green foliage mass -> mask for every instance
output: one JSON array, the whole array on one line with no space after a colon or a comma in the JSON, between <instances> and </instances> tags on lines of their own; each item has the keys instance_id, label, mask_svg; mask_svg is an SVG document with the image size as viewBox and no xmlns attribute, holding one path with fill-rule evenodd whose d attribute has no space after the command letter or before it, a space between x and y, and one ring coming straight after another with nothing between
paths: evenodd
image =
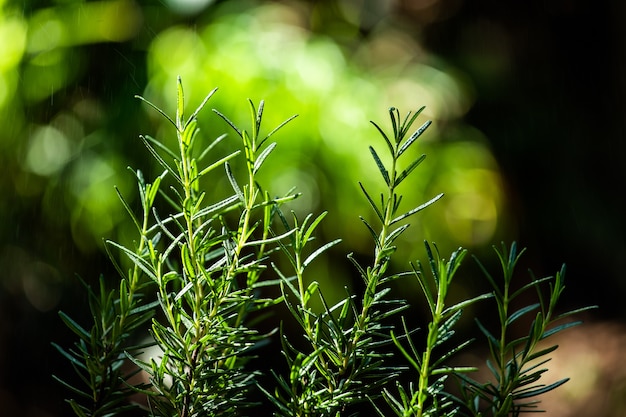
<instances>
[{"instance_id":1,"label":"green foliage mass","mask_svg":"<svg viewBox=\"0 0 626 417\"><path fill-rule=\"evenodd\" d=\"M114 416L131 410L138 415L173 417L258 415L297 416L349 416L365 408L384 416L508 416L536 410L538 396L565 383L541 384L545 364L557 346L544 347L538 342L579 323L556 323L584 309L557 314L556 306L564 288L564 268L554 277L536 279L514 290L512 284L514 269L520 255L515 244L496 250L504 272L501 281L483 267L491 292L455 302L450 301L451 288L468 251L459 247L446 261L435 244L425 243L428 267L412 263L409 271L397 272L392 265L401 237L411 226L407 222L443 196L437 193L424 203L406 205L398 186L411 180L425 157L412 152L431 121L414 130L413 125L424 109L402 116L397 108L390 108L391 134L374 122L385 152L369 145L369 155L380 186L371 185L372 177L357 187L373 215L360 217L374 250L366 262L349 253L348 257L361 281L361 291L350 291L341 270L329 270L333 280L345 282L345 295L337 301L330 301L313 265L322 254L338 245L339 239L319 243L316 235L328 212L302 214L292 208L300 195L293 190L276 194L261 182L263 170L293 162L279 156L274 135L294 117L263 134L264 102L250 102L250 126L248 130L217 109L214 116L239 139L239 146L224 146L225 134L204 145L199 132L198 114L217 90L212 91L191 115L186 116L182 83L179 77L174 118L145 98L140 98L169 124L176 134L173 142L142 135L141 140L162 171L149 183L140 170L132 170L138 186L140 209L137 213L120 190L117 194L131 219L137 237L129 244L107 240L108 251L119 275L119 284L111 289L104 278L96 290L86 285L93 322L86 326L61 312L62 321L79 337L73 348L54 345L78 373L78 384L57 378L69 391L68 403L77 416ZM450 361L471 342L455 339L455 329L465 309L474 303L494 301L500 328L495 333L478 319L477 330L486 338L491 358L486 362L494 377L485 383L471 378L473 367L450 365ZM415 328L404 314L409 306L405 298L394 295L390 282L415 279L423 293L430 319L424 330ZM270 379L254 366L258 350L267 343L281 346L268 361L285 360L285 365L272 367ZM288 328L282 321L270 323L278 331L262 332L261 325L276 318L266 314L285 307L296 325ZM510 326L532 315L527 335L510 340ZM511 311L512 301L536 288L538 301ZM214 186L219 177L229 187L226 192ZM460 395L448 389L451 381L458 383ZM145 398L143 406L131 400Z\"/></svg>"}]
</instances>

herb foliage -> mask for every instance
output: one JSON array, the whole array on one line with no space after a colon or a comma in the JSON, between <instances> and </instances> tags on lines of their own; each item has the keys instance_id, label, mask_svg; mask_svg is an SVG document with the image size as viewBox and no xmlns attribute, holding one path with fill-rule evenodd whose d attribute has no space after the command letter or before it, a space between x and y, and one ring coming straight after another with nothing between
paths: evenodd
<instances>
[{"instance_id":1,"label":"herb foliage","mask_svg":"<svg viewBox=\"0 0 626 417\"><path fill-rule=\"evenodd\" d=\"M380 196L370 184L358 183L375 221L359 218L372 236L373 252L369 265L347 255L363 284L362 293L350 293L331 305L309 267L316 258L339 243L340 239L318 244L315 232L328 213L304 215L287 211L285 204L299 196L294 191L277 197L263 188L258 175L277 145L269 139L295 116L262 135L263 101L257 106L250 101L250 131L240 128L218 110L213 111L239 139L241 146L222 156L216 151L225 134L201 149L197 117L216 90L212 91L192 114L186 118L182 82L178 79L176 115L172 117L144 98L139 98L169 121L177 134L175 149L147 135L140 138L163 172L148 183L140 171L131 169L137 180L141 210L137 214L120 191L116 192L136 228L137 238L131 246L107 240L107 249L119 275L119 284L111 289L103 277L97 290L85 284L93 323L85 327L61 311L60 318L79 338L72 349L53 344L75 369L80 385L57 379L70 393L67 401L77 417L120 416L128 411L150 416L240 416L260 408L275 416L353 416L357 404L369 406L381 416L514 416L537 409L537 397L565 383L566 379L545 386L540 381L551 353L558 347L539 347L542 340L579 322L556 323L587 308L558 314L557 304L564 288L564 268L554 277L536 279L513 291L513 271L521 255L515 243L496 250L504 275L499 281L479 263L493 291L452 304L447 295L468 252L460 247L446 260L433 243L425 243L428 267L412 262L406 272L390 270L399 237L411 227L407 220L443 197L440 193L417 207L404 208L398 186L408 180L425 158L424 154L405 163L405 154L429 127L429 120L412 132L412 127L423 109L402 117L397 109L390 108L391 133L372 122L383 141L386 157L370 145L369 152L380 177ZM486 362L494 381L482 383L470 378L475 368L449 365L450 359L472 342L453 338L464 309L475 302L495 302L500 328L496 333L477 319L477 332L485 337L491 358ZM275 341L271 334L261 334L256 323L263 312L279 304L284 305L299 327L301 334L290 334L277 322L286 373L272 370L274 384L260 383L260 371L250 366L257 347ZM422 290L430 317L426 329L413 328L402 314L409 307L406 301L393 295L390 282L415 278ZM230 196L212 196L210 182L219 171L232 187ZM513 324L533 314L527 336L510 340L510 328ZM530 290L537 290L537 301L511 312L511 303ZM458 383L460 395L451 395L448 382ZM130 399L140 394L147 398L143 407ZM160 354L146 359L143 351L157 349ZM279 296L266 296L268 287L277 287ZM406 387L402 381L406 374L416 376ZM260 405L252 399L260 392L265 400ZM404 366L392 361L395 355L404 359ZM320 312L312 306L315 299L323 306ZM243 164L244 170L233 170L235 163ZM541 288L545 285L549 289L547 298Z\"/></svg>"}]
</instances>

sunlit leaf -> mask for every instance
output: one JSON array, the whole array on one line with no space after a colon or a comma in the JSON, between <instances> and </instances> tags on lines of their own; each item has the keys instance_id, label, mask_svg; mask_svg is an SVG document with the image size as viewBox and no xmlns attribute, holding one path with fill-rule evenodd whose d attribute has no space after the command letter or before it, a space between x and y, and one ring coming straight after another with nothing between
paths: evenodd
<instances>
[{"instance_id":1,"label":"sunlit leaf","mask_svg":"<svg viewBox=\"0 0 626 417\"><path fill-rule=\"evenodd\" d=\"M288 123L294 119L299 116L296 114L292 116L285 120L276 127L266 135L264 139L258 144L259 147L263 145L263 143L267 140L279 130L285 126Z\"/></svg>"},{"instance_id":2,"label":"sunlit leaf","mask_svg":"<svg viewBox=\"0 0 626 417\"><path fill-rule=\"evenodd\" d=\"M184 128L184 98L182 80L179 75L177 78L177 96L176 119L176 126L178 131L183 132Z\"/></svg>"},{"instance_id":3,"label":"sunlit leaf","mask_svg":"<svg viewBox=\"0 0 626 417\"><path fill-rule=\"evenodd\" d=\"M201 178L202 177L215 168L226 163L228 161L240 154L241 152L240 150L236 150L230 154L216 161L202 170L198 175L197 178Z\"/></svg>"},{"instance_id":4,"label":"sunlit leaf","mask_svg":"<svg viewBox=\"0 0 626 417\"><path fill-rule=\"evenodd\" d=\"M153 280L156 280L156 276L151 265L144 259L139 256L129 249L115 242L109 240L105 242L110 245L115 247L128 256L128 258L144 272Z\"/></svg>"},{"instance_id":5,"label":"sunlit leaf","mask_svg":"<svg viewBox=\"0 0 626 417\"><path fill-rule=\"evenodd\" d=\"M429 206L438 200L442 197L443 197L443 194L438 195L427 202L401 215L393 219L390 223L390 225L392 225L400 221L401 221L410 216L421 211Z\"/></svg>"},{"instance_id":6,"label":"sunlit leaf","mask_svg":"<svg viewBox=\"0 0 626 417\"><path fill-rule=\"evenodd\" d=\"M302 267L305 268L317 257L322 253L324 252L333 246L341 242L341 239L337 239L330 242L329 242L317 249L307 257L303 263L302 262Z\"/></svg>"},{"instance_id":7,"label":"sunlit leaf","mask_svg":"<svg viewBox=\"0 0 626 417\"><path fill-rule=\"evenodd\" d=\"M186 129L188 124L195 120L200 111L202 110L208 101L215 93L218 89L219 88L214 88L204 99L201 103L192 114L189 118L186 123L185 128Z\"/></svg>"},{"instance_id":8,"label":"sunlit leaf","mask_svg":"<svg viewBox=\"0 0 626 417\"><path fill-rule=\"evenodd\" d=\"M258 240L249 241L244 244L244 247L255 246L261 245L269 243L277 242L286 238L290 236L296 232L296 230L292 229L280 235L274 236L273 237L264 239Z\"/></svg>"},{"instance_id":9,"label":"sunlit leaf","mask_svg":"<svg viewBox=\"0 0 626 417\"><path fill-rule=\"evenodd\" d=\"M231 121L227 117L217 110L213 108L213 112L214 112L226 122L238 135L238 136L243 137L242 131Z\"/></svg>"},{"instance_id":10,"label":"sunlit leaf","mask_svg":"<svg viewBox=\"0 0 626 417\"><path fill-rule=\"evenodd\" d=\"M304 231L302 238L303 243L309 241L314 231L326 216L328 212L324 211L316 218L306 230L302 230ZM311 217L311 215L306 217L301 226L301 229L305 229L306 224Z\"/></svg>"},{"instance_id":11,"label":"sunlit leaf","mask_svg":"<svg viewBox=\"0 0 626 417\"><path fill-rule=\"evenodd\" d=\"M232 187L240 201L240 202L245 203L245 198L233 174L229 164L225 161L224 165L227 176L230 183Z\"/></svg>"},{"instance_id":12,"label":"sunlit leaf","mask_svg":"<svg viewBox=\"0 0 626 417\"><path fill-rule=\"evenodd\" d=\"M118 187L116 185L114 188L118 197L135 225L138 231L139 231L143 230L133 211L121 193Z\"/></svg>"},{"instance_id":13,"label":"sunlit leaf","mask_svg":"<svg viewBox=\"0 0 626 417\"><path fill-rule=\"evenodd\" d=\"M415 140L419 138L424 131L430 126L432 122L431 121L426 121L412 136L407 139L403 145L399 148L397 156L399 157L400 156L412 145Z\"/></svg>"},{"instance_id":14,"label":"sunlit leaf","mask_svg":"<svg viewBox=\"0 0 626 417\"><path fill-rule=\"evenodd\" d=\"M182 186L183 182L178 174L176 169L173 168L168 164L165 161L152 146L148 140L142 135L140 137L147 148L152 155L163 168L171 175L172 175Z\"/></svg>"},{"instance_id":15,"label":"sunlit leaf","mask_svg":"<svg viewBox=\"0 0 626 417\"><path fill-rule=\"evenodd\" d=\"M410 226L408 223L397 228L387 235L387 236L384 243L386 245L390 245Z\"/></svg>"},{"instance_id":16,"label":"sunlit leaf","mask_svg":"<svg viewBox=\"0 0 626 417\"><path fill-rule=\"evenodd\" d=\"M178 128L177 124L162 110L157 106L152 103L143 97L135 94L135 98L139 99L150 106L151 107L158 112L165 118L176 128Z\"/></svg>"},{"instance_id":17,"label":"sunlit leaf","mask_svg":"<svg viewBox=\"0 0 626 417\"><path fill-rule=\"evenodd\" d=\"M253 172L255 174L256 174L269 154L273 151L276 146L276 142L273 142L268 145L258 156L254 163Z\"/></svg>"}]
</instances>

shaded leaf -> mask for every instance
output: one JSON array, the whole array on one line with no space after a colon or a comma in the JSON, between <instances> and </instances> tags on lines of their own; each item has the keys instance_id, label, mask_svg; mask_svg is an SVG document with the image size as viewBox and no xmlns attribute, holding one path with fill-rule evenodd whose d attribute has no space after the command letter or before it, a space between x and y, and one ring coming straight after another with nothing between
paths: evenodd
<instances>
[{"instance_id":1,"label":"shaded leaf","mask_svg":"<svg viewBox=\"0 0 626 417\"><path fill-rule=\"evenodd\" d=\"M70 317L66 313L59 311L59 315L68 328L71 330L83 340L89 342L91 338L91 334L87 331ZM61 351L62 354L65 351Z\"/></svg>"},{"instance_id":2,"label":"shaded leaf","mask_svg":"<svg viewBox=\"0 0 626 417\"><path fill-rule=\"evenodd\" d=\"M378 155L375 150L372 146L369 146L369 149L375 161L377 166L383 177L388 187L390 184L390 179L389 174L387 170Z\"/></svg>"},{"instance_id":3,"label":"shaded leaf","mask_svg":"<svg viewBox=\"0 0 626 417\"><path fill-rule=\"evenodd\" d=\"M360 182L359 181L359 185L371 206L374 210L378 218L380 219L381 223L384 223L384 218L381 212L365 189L362 183Z\"/></svg>"}]
</instances>

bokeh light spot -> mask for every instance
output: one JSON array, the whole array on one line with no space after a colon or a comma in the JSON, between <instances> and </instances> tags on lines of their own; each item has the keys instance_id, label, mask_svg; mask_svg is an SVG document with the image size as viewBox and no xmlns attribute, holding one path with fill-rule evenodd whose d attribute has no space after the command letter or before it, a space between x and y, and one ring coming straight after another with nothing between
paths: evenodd
<instances>
[{"instance_id":1,"label":"bokeh light spot","mask_svg":"<svg viewBox=\"0 0 626 417\"><path fill-rule=\"evenodd\" d=\"M28 46L27 48L29 53L36 53L53 49L63 45L67 43L67 35L66 26L57 17L53 9L47 9L40 12L33 17L29 26Z\"/></svg>"},{"instance_id":2,"label":"bokeh light spot","mask_svg":"<svg viewBox=\"0 0 626 417\"><path fill-rule=\"evenodd\" d=\"M34 262L26 269L22 278L23 290L26 297L34 308L42 312L50 311L56 307L61 297L60 278L57 270L45 263L41 262Z\"/></svg>"},{"instance_id":3,"label":"bokeh light spot","mask_svg":"<svg viewBox=\"0 0 626 417\"><path fill-rule=\"evenodd\" d=\"M290 203L290 208L299 213L315 212L319 203L319 195L320 191L316 179L305 169L297 169L293 168L282 171L279 175L275 176L271 179L271 189L276 191L278 195L285 195L292 187L296 187L295 192L302 194L299 197Z\"/></svg>"},{"instance_id":4,"label":"bokeh light spot","mask_svg":"<svg viewBox=\"0 0 626 417\"><path fill-rule=\"evenodd\" d=\"M46 176L53 174L63 168L71 156L71 149L70 144L66 136L59 130L51 126L42 126L35 130L31 138L25 161L25 167L30 171L39 175Z\"/></svg>"},{"instance_id":5,"label":"bokeh light spot","mask_svg":"<svg viewBox=\"0 0 626 417\"><path fill-rule=\"evenodd\" d=\"M90 42L109 41L120 42L128 40L135 36L141 26L142 18L141 10L134 1L124 0L117 1L106 1L90 3L85 4L89 8L82 13L88 13L87 17L81 20L82 24L80 28L84 36L82 42ZM93 22L97 22L96 26L92 28Z\"/></svg>"},{"instance_id":6,"label":"bokeh light spot","mask_svg":"<svg viewBox=\"0 0 626 417\"><path fill-rule=\"evenodd\" d=\"M167 5L174 11L181 14L187 14L185 15L195 14L201 11L207 7L215 1L213 0L166 0Z\"/></svg>"},{"instance_id":7,"label":"bokeh light spot","mask_svg":"<svg viewBox=\"0 0 626 417\"><path fill-rule=\"evenodd\" d=\"M3 42L0 42L0 73L5 71L18 65L24 53L26 42L26 25L22 20L16 19L8 19L3 22L0 22L0 38Z\"/></svg>"},{"instance_id":8,"label":"bokeh light spot","mask_svg":"<svg viewBox=\"0 0 626 417\"><path fill-rule=\"evenodd\" d=\"M456 238L464 245L480 245L488 243L495 233L498 218L496 205L489 195L482 193L474 192L452 195L446 206L446 217L447 225Z\"/></svg>"},{"instance_id":9,"label":"bokeh light spot","mask_svg":"<svg viewBox=\"0 0 626 417\"><path fill-rule=\"evenodd\" d=\"M24 68L22 75L23 79L23 92L26 99L33 102L37 102L49 97L69 83L72 77L71 72L77 70L77 65L70 65L70 58L67 54L66 50L59 48L43 52L33 57ZM74 60L72 64L76 63L76 56Z\"/></svg>"},{"instance_id":10,"label":"bokeh light spot","mask_svg":"<svg viewBox=\"0 0 626 417\"><path fill-rule=\"evenodd\" d=\"M87 251L95 250L92 236L108 237L112 230L125 216L124 212L119 210L120 202L114 190L115 185L123 195L127 195L131 178L119 159L103 152L99 154L86 152L81 155L76 164L74 164L70 182L70 191L66 197L72 206L71 217L71 224L74 240L82 250Z\"/></svg>"}]
</instances>

